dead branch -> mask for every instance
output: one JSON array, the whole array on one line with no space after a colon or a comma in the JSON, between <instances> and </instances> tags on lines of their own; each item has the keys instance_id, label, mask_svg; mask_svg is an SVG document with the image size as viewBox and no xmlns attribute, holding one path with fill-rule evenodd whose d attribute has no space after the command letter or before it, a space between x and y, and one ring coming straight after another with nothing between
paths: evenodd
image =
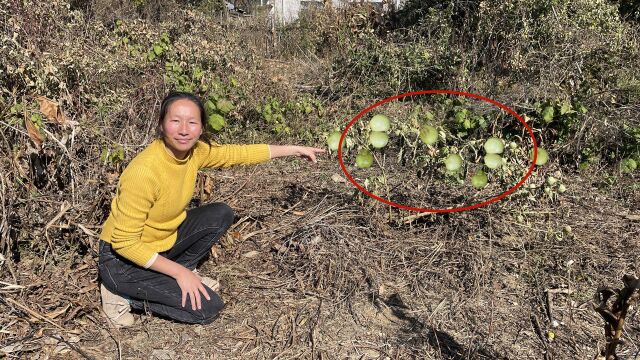
<instances>
[{"instance_id":1,"label":"dead branch","mask_svg":"<svg viewBox=\"0 0 640 360\"><path fill-rule=\"evenodd\" d=\"M600 305L594 307L595 311L598 312L605 321L604 329L605 331L606 344L595 359L614 360L618 359L616 352L617 345L622 343L621 337L626 315L629 309L637 300L640 293L636 290L640 289L640 279L631 275L625 275L623 278L624 287L621 289L617 289L602 287L598 289L594 301ZM613 303L608 307L609 299L613 300Z\"/></svg>"}]
</instances>

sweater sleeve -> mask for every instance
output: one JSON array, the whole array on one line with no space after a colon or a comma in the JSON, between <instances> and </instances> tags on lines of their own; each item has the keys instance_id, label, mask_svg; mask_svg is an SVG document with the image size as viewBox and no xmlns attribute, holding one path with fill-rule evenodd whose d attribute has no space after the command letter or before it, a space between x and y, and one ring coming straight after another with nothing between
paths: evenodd
<instances>
[{"instance_id":1,"label":"sweater sleeve","mask_svg":"<svg viewBox=\"0 0 640 360\"><path fill-rule=\"evenodd\" d=\"M111 211L114 226L111 238L112 247L118 254L140 266L147 267L157 253L146 243L142 241L141 237L148 214L156 199L156 190L153 176L149 170L140 166L129 166L121 175L116 195L112 204Z\"/></svg>"},{"instance_id":2,"label":"sweater sleeve","mask_svg":"<svg viewBox=\"0 0 640 360\"><path fill-rule=\"evenodd\" d=\"M228 144L224 145L214 144L210 145L204 142L199 142L195 154L199 158L200 164L200 168L225 167L236 165L245 165L261 163L269 160L271 155L269 145L265 144L252 144L248 145Z\"/></svg>"}]
</instances>

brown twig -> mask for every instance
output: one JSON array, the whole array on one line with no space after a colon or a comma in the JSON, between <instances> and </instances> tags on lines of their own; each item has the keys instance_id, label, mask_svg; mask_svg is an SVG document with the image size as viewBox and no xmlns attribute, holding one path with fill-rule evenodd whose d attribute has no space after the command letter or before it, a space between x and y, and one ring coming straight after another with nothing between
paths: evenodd
<instances>
[{"instance_id":1,"label":"brown twig","mask_svg":"<svg viewBox=\"0 0 640 360\"><path fill-rule=\"evenodd\" d=\"M606 322L604 326L606 341L606 346L601 350L599 355L596 359L614 360L618 358L616 351L617 346L621 343L621 337L626 315L629 309L637 300L640 294L637 290L640 289L640 279L634 276L626 275L623 278L624 287L622 289L602 288L598 289L595 300L599 305L594 308ZM608 305L609 299L615 299L609 308Z\"/></svg>"},{"instance_id":2,"label":"brown twig","mask_svg":"<svg viewBox=\"0 0 640 360\"><path fill-rule=\"evenodd\" d=\"M68 210L72 208L72 205L66 202L66 201L62 203L61 208L57 215L48 222L45 227L45 235L51 250L53 254L54 253L54 249L53 244L50 238L48 233L48 229L65 214Z\"/></svg>"},{"instance_id":3,"label":"brown twig","mask_svg":"<svg viewBox=\"0 0 640 360\"><path fill-rule=\"evenodd\" d=\"M65 330L64 328L59 325L48 318L42 315L22 304L10 298L6 298L6 301L18 307L27 313L34 317L47 322L51 324L57 328L61 330Z\"/></svg>"},{"instance_id":4,"label":"brown twig","mask_svg":"<svg viewBox=\"0 0 640 360\"><path fill-rule=\"evenodd\" d=\"M66 340L62 338L55 335L46 335L54 339L64 343L70 348L78 353L85 359L89 360L93 360L94 358L85 353L83 350Z\"/></svg>"}]
</instances>

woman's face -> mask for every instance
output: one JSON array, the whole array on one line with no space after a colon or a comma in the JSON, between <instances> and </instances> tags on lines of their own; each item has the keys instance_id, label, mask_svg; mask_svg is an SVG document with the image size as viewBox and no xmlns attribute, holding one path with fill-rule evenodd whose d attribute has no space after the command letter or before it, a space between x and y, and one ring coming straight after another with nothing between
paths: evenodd
<instances>
[{"instance_id":1,"label":"woman's face","mask_svg":"<svg viewBox=\"0 0 640 360\"><path fill-rule=\"evenodd\" d=\"M200 111L197 105L188 99L178 99L169 106L166 115L162 122L161 127L165 144L177 159L184 159L192 148L196 143L203 131L200 115Z\"/></svg>"}]
</instances>

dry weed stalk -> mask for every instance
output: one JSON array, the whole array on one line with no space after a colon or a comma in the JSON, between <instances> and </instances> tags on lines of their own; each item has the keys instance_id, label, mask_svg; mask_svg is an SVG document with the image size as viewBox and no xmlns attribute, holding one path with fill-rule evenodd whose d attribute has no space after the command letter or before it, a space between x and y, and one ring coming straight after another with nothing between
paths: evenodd
<instances>
[{"instance_id":1,"label":"dry weed stalk","mask_svg":"<svg viewBox=\"0 0 640 360\"><path fill-rule=\"evenodd\" d=\"M622 343L621 338L625 318L630 307L637 301L640 296L640 292L636 291L640 289L640 279L631 275L625 275L623 278L624 287L621 289L615 289L602 287L598 289L595 300L599 305L595 309L602 317L606 321L605 328L606 345L596 357L596 360L611 360L618 359L616 352L617 345ZM615 298L610 308L606 306L611 298Z\"/></svg>"}]
</instances>

